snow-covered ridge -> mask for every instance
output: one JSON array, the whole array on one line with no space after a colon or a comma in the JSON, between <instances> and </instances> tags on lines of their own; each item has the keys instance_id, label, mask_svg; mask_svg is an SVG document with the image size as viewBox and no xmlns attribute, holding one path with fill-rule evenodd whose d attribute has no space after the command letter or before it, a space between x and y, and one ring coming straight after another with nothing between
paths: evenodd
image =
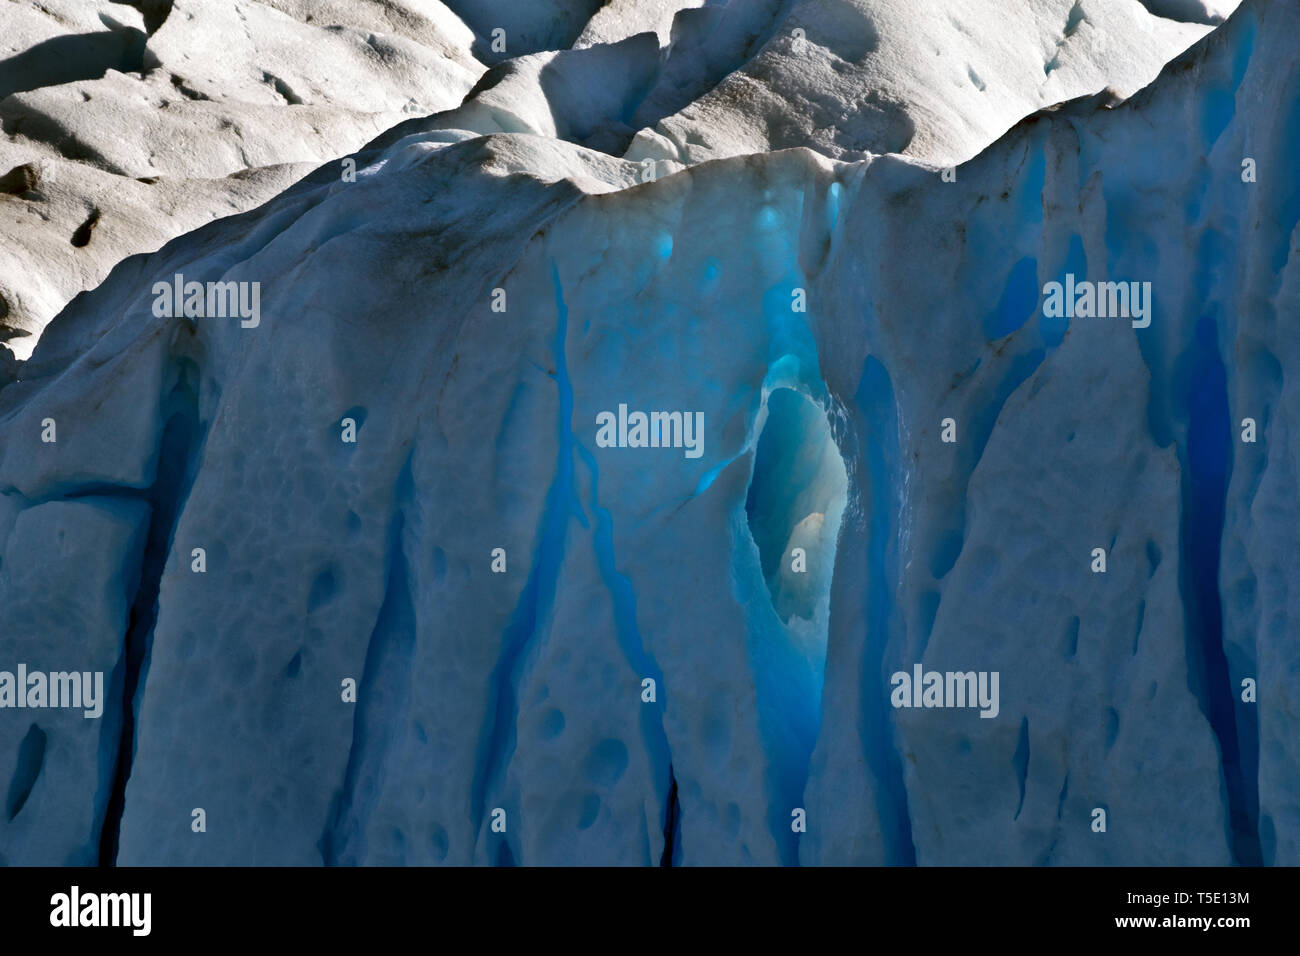
<instances>
[{"instance_id":1,"label":"snow-covered ridge","mask_svg":"<svg viewBox=\"0 0 1300 956\"><path fill-rule=\"evenodd\" d=\"M131 4L106 0L6 0L0 7L0 174L15 177L0 190L0 346L26 359L45 325L78 292L95 287L116 263L205 223L264 202L321 162L347 154L404 118L434 116L419 129L460 129L467 135L531 131L641 161L657 175L709 158L806 145L840 160L899 150L941 164L968 158L1020 118L1038 108L1109 86L1128 93L1148 82L1161 65L1209 29L1214 16L1194 14L1201 2L1165 3L1151 16L1137 2L1115 5L1083 0L1039 0L1010 9L996 0L908 3L880 0L606 3L584 0L439 2L435 0L137 0Z\"/></svg>"},{"instance_id":2,"label":"snow-covered ridge","mask_svg":"<svg viewBox=\"0 0 1300 956\"><path fill-rule=\"evenodd\" d=\"M954 173L899 155L842 164L809 148L724 158L643 183L639 164L534 131L482 135L407 122L357 154L355 183L331 162L268 203L128 260L61 314L0 400L0 603L13 660L113 675L102 720L58 713L19 723L0 710L0 776L23 801L0 821L0 853L10 862L237 863L1300 863L1291 544L1297 501L1291 318L1300 313L1300 79L1292 56L1300 9L1251 1L1130 101L1109 109L1093 98L1027 118ZM1044 316L1042 287L1065 277L1153 283L1152 323ZM157 319L152 287L179 274L194 281L261 282L262 321ZM705 454L597 445L598 415L617 406L702 413ZM998 712L890 707L889 676L923 669L1000 674ZM775 571L794 544L805 544L816 589ZM1244 417L1260 423L1258 443L1237 441ZM195 806L222 835L192 833Z\"/></svg>"},{"instance_id":3,"label":"snow-covered ridge","mask_svg":"<svg viewBox=\"0 0 1300 956\"><path fill-rule=\"evenodd\" d=\"M437 0L371 0L321 3L304 0L139 0L134 4L93 0L2 0L0 15L0 175L16 177L0 189L0 355L5 343L20 357L28 356L43 327L79 292L95 287L118 262L210 221L261 204L324 161L354 150L400 120L455 106L485 69L470 52L474 34Z\"/></svg>"},{"instance_id":4,"label":"snow-covered ridge","mask_svg":"<svg viewBox=\"0 0 1300 956\"><path fill-rule=\"evenodd\" d=\"M870 153L904 153L937 165L950 165L972 157L1021 118L1039 108L1110 88L1123 98L1147 84L1167 61L1206 33L1213 17L1189 15L1198 2L1186 4L1179 18L1154 15L1137 3L1109 3L1090 0L1040 0L1011 4L998 0L945 0L920 4L905 0L798 0L792 3L769 1L681 12L676 21L670 57L657 84L639 108L636 125L645 127L628 152L629 158L672 158L682 163L804 145L836 159L858 160ZM744 60L711 80L700 82L723 48ZM776 19L752 18L762 8Z\"/></svg>"}]
</instances>

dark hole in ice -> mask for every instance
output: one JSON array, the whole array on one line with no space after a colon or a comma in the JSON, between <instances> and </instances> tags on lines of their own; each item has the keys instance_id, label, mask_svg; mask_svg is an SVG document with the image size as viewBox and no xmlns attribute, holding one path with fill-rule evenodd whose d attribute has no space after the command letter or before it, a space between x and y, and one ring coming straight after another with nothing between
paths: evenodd
<instances>
[{"instance_id":1,"label":"dark hole in ice","mask_svg":"<svg viewBox=\"0 0 1300 956\"><path fill-rule=\"evenodd\" d=\"M70 241L74 247L82 248L88 245L91 240L94 228L99 222L101 215L99 209L94 208L85 221L75 231Z\"/></svg>"},{"instance_id":2,"label":"dark hole in ice","mask_svg":"<svg viewBox=\"0 0 1300 956\"><path fill-rule=\"evenodd\" d=\"M7 796L6 813L8 820L12 821L23 808L41 773L46 749L46 735L37 724L33 723L19 746L16 765Z\"/></svg>"},{"instance_id":3,"label":"dark hole in ice","mask_svg":"<svg viewBox=\"0 0 1300 956\"><path fill-rule=\"evenodd\" d=\"M822 408L790 388L778 388L767 399L767 417L760 434L746 506L749 527L760 554L761 567L773 605L783 622L789 624L792 617L813 620L821 602L829 597L837 536L847 493L847 472Z\"/></svg>"}]
</instances>

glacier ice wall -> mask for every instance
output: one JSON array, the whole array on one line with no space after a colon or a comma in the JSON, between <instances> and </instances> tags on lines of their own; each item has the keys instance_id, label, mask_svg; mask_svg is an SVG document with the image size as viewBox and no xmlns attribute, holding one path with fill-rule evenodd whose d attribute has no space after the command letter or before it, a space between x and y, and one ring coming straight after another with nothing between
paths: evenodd
<instances>
[{"instance_id":1,"label":"glacier ice wall","mask_svg":"<svg viewBox=\"0 0 1300 956\"><path fill-rule=\"evenodd\" d=\"M1298 312L1300 94L1291 48L1300 12L1285 3L1249 3L1142 92L1114 110L1088 98L1031 116L945 179L939 170L893 154L845 164L803 148L705 162L642 183L643 165L533 133L399 127L358 154L356 183L330 163L273 201L128 260L61 313L0 399L0 593L5 648L33 663L105 669L112 689L103 722L57 714L0 723L0 852L8 863L753 863L1296 864L1300 833L1289 575L1296 470L1287 430L1286 321ZM802 520L798 469L757 469L769 423L812 422L796 439L822 451L821 416L845 473L824 617L786 615L764 567L765 516ZM891 708L889 676L920 661L926 669L1000 672L1000 711ZM180 273L190 280L262 282L262 322L154 318L152 284ZM1063 276L1152 282L1153 321L1046 317L1040 290ZM703 453L598 446L597 415L619 407L703 412ZM1260 423L1257 444L1237 441L1243 417ZM1258 680L1258 704L1240 700L1242 679ZM1107 573L1090 573L1093 548L1107 550ZM207 811L207 833L190 830L194 807ZM44 420L58 422L57 443L40 442ZM790 412L791 392L815 412Z\"/></svg>"},{"instance_id":2,"label":"glacier ice wall","mask_svg":"<svg viewBox=\"0 0 1300 956\"><path fill-rule=\"evenodd\" d=\"M968 159L1029 111L1105 87L1130 95L1236 5L1236 0L1160 4L1160 10L1079 0L1030 0L1010 7L994 0L932 0L923 7L898 0L613 0L454 0L10 0L0 10L0 362L29 357L43 329L74 295L97 286L117 263L217 218L258 206L322 163L354 150L393 124L416 117L415 128L545 134L670 170L684 163L790 146L808 146L840 160L897 150L931 161Z\"/></svg>"}]
</instances>

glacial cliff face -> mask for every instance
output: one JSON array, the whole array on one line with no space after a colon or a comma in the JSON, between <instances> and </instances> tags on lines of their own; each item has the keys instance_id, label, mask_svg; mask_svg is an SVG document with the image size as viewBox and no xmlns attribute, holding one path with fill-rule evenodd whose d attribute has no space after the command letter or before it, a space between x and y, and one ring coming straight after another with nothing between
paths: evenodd
<instances>
[{"instance_id":1,"label":"glacial cliff face","mask_svg":"<svg viewBox=\"0 0 1300 956\"><path fill-rule=\"evenodd\" d=\"M663 166L792 146L809 146L840 159L900 149L935 162L966 159L1031 110L1109 86L1130 94L1208 29L1217 17L1189 9L1115 11L1080 0L1032 0L1008 15L998 3L945 0L924 17L896 0L665 2L345 0L7 0L0 16L0 361L29 357L43 328L77 293L96 287L115 264L213 220L261 205L323 162L348 154L400 121L426 117L476 133L535 132L622 156L636 135L629 157ZM725 92L735 81L763 94L763 104Z\"/></svg>"},{"instance_id":2,"label":"glacial cliff face","mask_svg":"<svg viewBox=\"0 0 1300 956\"><path fill-rule=\"evenodd\" d=\"M1291 55L1300 12L1289 3L1249 2L1129 101L1086 97L1026 118L951 173L913 157L782 148L699 163L679 154L648 165L606 153L635 126L617 112L622 88L576 84L608 46L503 62L454 113L404 122L344 162L328 163L271 201L122 262L97 289L70 302L0 394L0 594L6 651L33 668L106 672L105 713L0 710L0 781L11 780L0 840L5 862L234 863L1027 864L1300 863L1294 641L1288 639L1297 451L1288 437L1288 319L1300 314L1300 80ZM996 706L899 706L894 678L924 672L997 675ZM1048 314L1050 283L1149 287L1145 317ZM175 279L259 286L257 314L170 316ZM636 448L635 412L702 415L703 431ZM551 129L521 107L529 89L545 91Z\"/></svg>"}]
</instances>

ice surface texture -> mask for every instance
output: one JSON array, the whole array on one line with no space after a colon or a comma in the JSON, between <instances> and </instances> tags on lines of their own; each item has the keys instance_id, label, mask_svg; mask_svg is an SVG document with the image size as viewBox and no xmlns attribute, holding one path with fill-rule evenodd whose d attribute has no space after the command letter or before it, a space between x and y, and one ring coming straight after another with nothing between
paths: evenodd
<instances>
[{"instance_id":1,"label":"ice surface texture","mask_svg":"<svg viewBox=\"0 0 1300 956\"><path fill-rule=\"evenodd\" d=\"M0 190L0 302L0 340L25 359L44 325L78 292L95 287L127 255L155 250L166 241L216 218L252 208L275 195L319 164L356 149L400 120L456 106L485 70L469 51L475 36L455 15L436 0L141 0L132 4L94 0L4 0L0 13L0 176L19 166L31 168L35 183L18 193Z\"/></svg>"},{"instance_id":2,"label":"ice surface texture","mask_svg":"<svg viewBox=\"0 0 1300 956\"><path fill-rule=\"evenodd\" d=\"M34 178L28 189L0 189L0 347L27 359L45 325L75 294L97 286L116 263L212 220L260 205L324 161L349 153L401 120L450 111L478 84L466 107L440 119L476 132L539 132L638 160L685 162L791 146L809 146L840 159L904 149L925 159L966 159L1031 110L1110 85L1130 93L1209 28L1212 18L1169 9L1150 16L1140 5L1031 0L1010 11L1002 0L928 0L923 16L911 0L653 0L166 0L6 0L0 12L0 177L22 167ZM796 29L809 39L793 52Z\"/></svg>"},{"instance_id":3,"label":"ice surface texture","mask_svg":"<svg viewBox=\"0 0 1300 956\"><path fill-rule=\"evenodd\" d=\"M101 722L55 712L0 711L0 783L11 797L0 820L0 853L8 863L117 863L1300 864L1299 650L1291 638L1298 448L1288 434L1297 356L1287 322L1300 312L1300 76L1293 58L1300 8L1251 0L1125 104L1090 97L1027 117L945 178L914 156L872 155L847 164L814 149L787 149L686 166L682 155L654 168L570 141L627 134L617 89L572 81L610 48L536 54L495 66L455 114L407 121L356 154L356 183L331 162L266 204L128 260L62 312L0 395L0 648L34 666L104 668L113 688ZM174 276L262 282L262 321L155 319L151 286ZM596 416L619 406L704 412L703 454L596 446ZM889 676L920 661L927 670L1000 672L1000 711L891 708ZM1152 282L1152 322L1044 316L1041 288L1065 276ZM769 555L806 541L813 581L792 581ZM532 110L525 90L549 83L572 112ZM1242 418L1258 422L1258 443L1239 441ZM1242 679L1258 680L1258 704L1241 701ZM645 40L602 34L633 56ZM58 421L58 443L39 441L45 418ZM1107 550L1106 574L1089 570L1093 548ZM357 703L341 701L342 679L358 681ZM207 833L190 831L194 807L206 809ZM191 572L194 547L206 549L207 573Z\"/></svg>"}]
</instances>

